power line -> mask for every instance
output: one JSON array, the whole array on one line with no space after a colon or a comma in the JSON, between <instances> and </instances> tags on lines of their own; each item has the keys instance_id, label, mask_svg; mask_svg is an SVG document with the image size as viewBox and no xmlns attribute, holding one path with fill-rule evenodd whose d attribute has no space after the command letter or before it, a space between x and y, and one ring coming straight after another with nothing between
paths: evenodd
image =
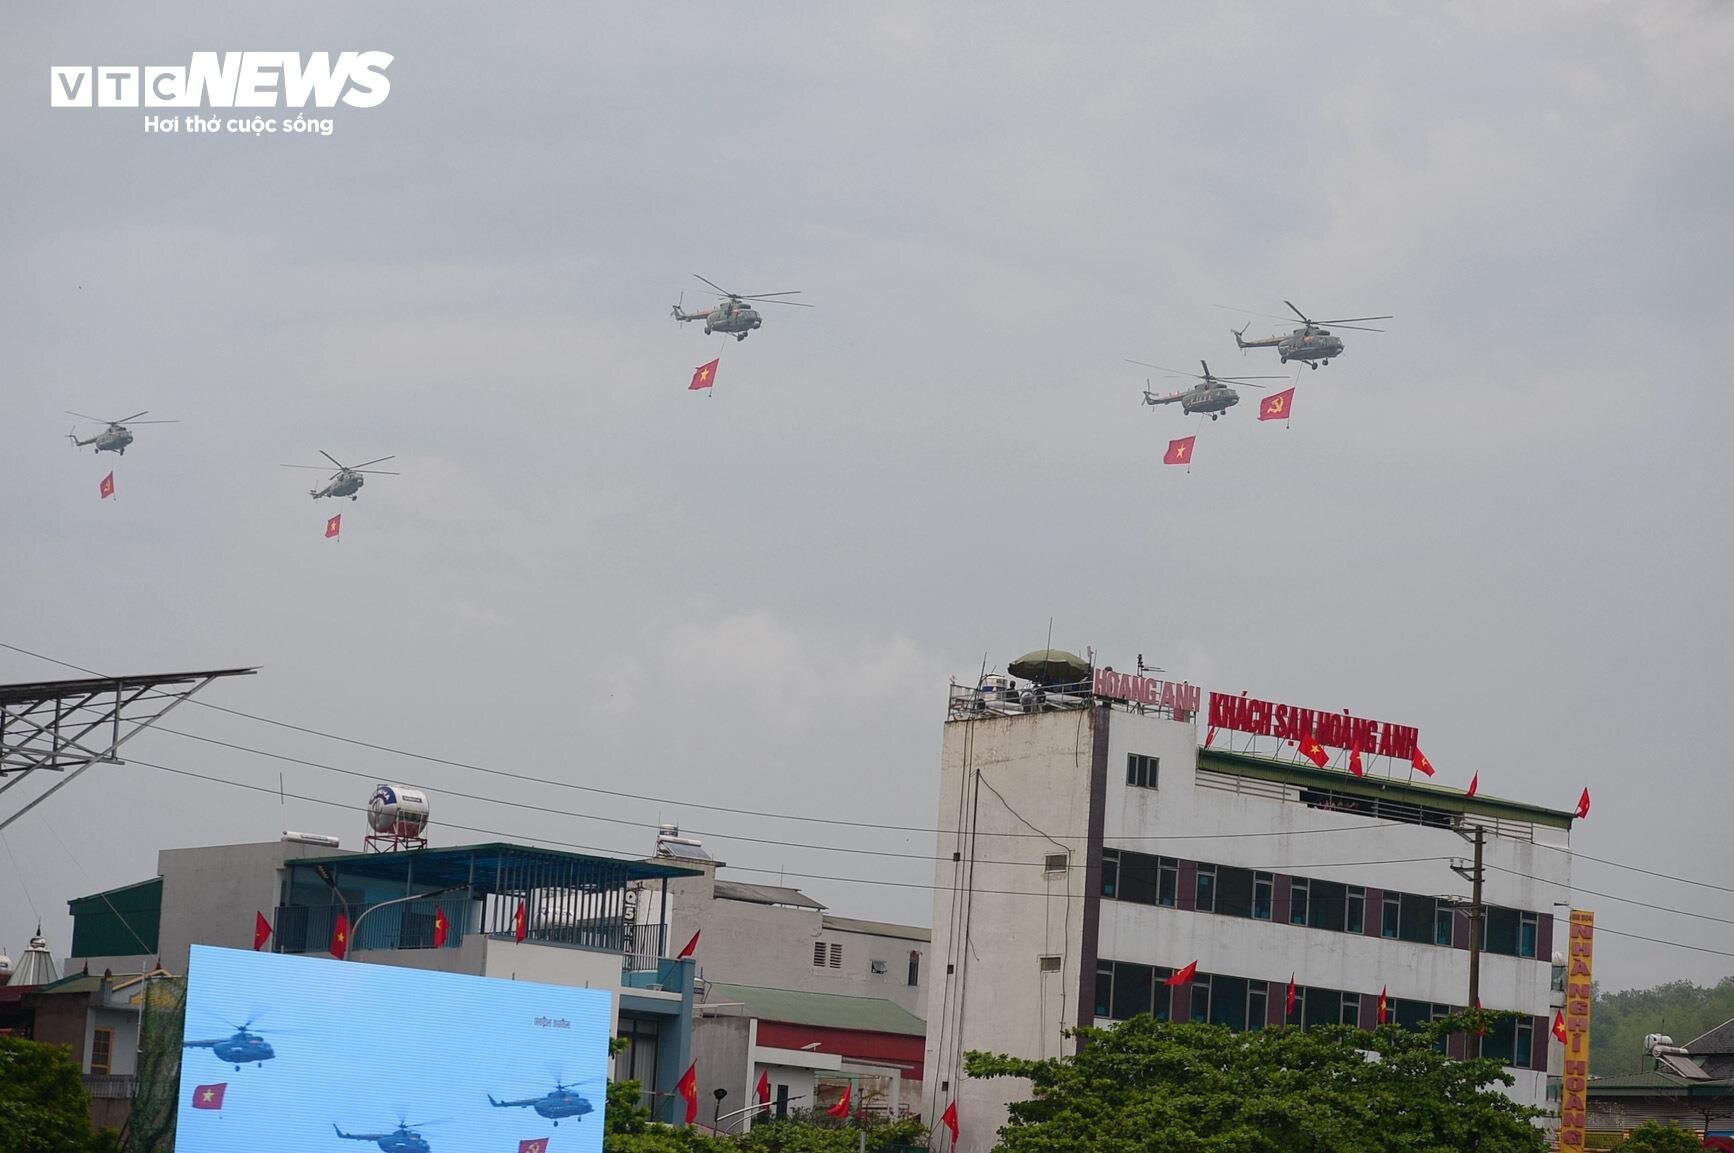
<instances>
[{"instance_id":1,"label":"power line","mask_svg":"<svg viewBox=\"0 0 1734 1153\"><path fill-rule=\"evenodd\" d=\"M1718 917L1713 915L1640 901L1569 884L1570 891L1662 912L1691 917L1734 926L1734 919ZM1533 876L1519 871L1488 864L1486 868L1517 877L1549 883L1548 879Z\"/></svg>"}]
</instances>

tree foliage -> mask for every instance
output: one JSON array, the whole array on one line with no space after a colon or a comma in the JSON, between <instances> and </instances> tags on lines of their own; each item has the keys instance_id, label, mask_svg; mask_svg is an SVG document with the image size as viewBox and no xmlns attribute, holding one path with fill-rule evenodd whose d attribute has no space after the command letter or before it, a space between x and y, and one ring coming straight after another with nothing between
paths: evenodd
<instances>
[{"instance_id":1,"label":"tree foliage","mask_svg":"<svg viewBox=\"0 0 1734 1153\"><path fill-rule=\"evenodd\" d=\"M1494 1059L1450 1060L1433 1043L1466 1019L1448 1018L1421 1032L1386 1026L1370 1033L1343 1027L1306 1030L1278 1028L1242 1033L1207 1024L1159 1023L1144 1015L1109 1029L1079 1029L1080 1051L1075 1057L1029 1060L972 1051L964 1063L970 1077L1022 1077L1031 1081L1032 1098L1012 1105L997 1150L1006 1153L1541 1153L1548 1141L1531 1122L1537 1111L1520 1106L1493 1087L1513 1082Z\"/></svg>"},{"instance_id":2,"label":"tree foliage","mask_svg":"<svg viewBox=\"0 0 1734 1153\"><path fill-rule=\"evenodd\" d=\"M107 1146L113 1135L94 1136L91 1129L88 1098L78 1064L66 1048L0 1035L0 1149L10 1153L82 1153Z\"/></svg>"},{"instance_id":3,"label":"tree foliage","mask_svg":"<svg viewBox=\"0 0 1734 1153\"><path fill-rule=\"evenodd\" d=\"M714 1136L693 1128L672 1126L653 1121L649 1110L643 1106L640 1083L633 1081L609 1083L603 1143L604 1153L854 1153L858 1147L860 1130L866 1128L868 1151L926 1144L926 1131L916 1119L883 1122L834 1119L820 1112L792 1114L787 1120L760 1122L744 1135Z\"/></svg>"},{"instance_id":4,"label":"tree foliage","mask_svg":"<svg viewBox=\"0 0 1734 1153\"><path fill-rule=\"evenodd\" d=\"M1631 1136L1615 1147L1616 1153L1701 1153L1702 1143L1700 1136L1695 1132L1675 1125L1665 1125L1651 1121L1642 1124L1632 1131Z\"/></svg>"},{"instance_id":5,"label":"tree foliage","mask_svg":"<svg viewBox=\"0 0 1734 1153\"><path fill-rule=\"evenodd\" d=\"M1734 976L1725 977L1715 986L1699 986L1684 980L1648 988L1605 993L1598 989L1591 1014L1591 1070L1597 1076L1616 1076L1645 1072L1650 1068L1641 1044L1645 1034L1658 1033L1669 1035L1682 1044L1734 1018Z\"/></svg>"}]
</instances>

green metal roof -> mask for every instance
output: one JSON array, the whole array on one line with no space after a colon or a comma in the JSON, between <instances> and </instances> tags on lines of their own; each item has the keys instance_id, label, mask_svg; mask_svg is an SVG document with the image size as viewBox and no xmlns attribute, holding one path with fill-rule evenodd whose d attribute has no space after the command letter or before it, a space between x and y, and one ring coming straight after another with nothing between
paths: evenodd
<instances>
[{"instance_id":1,"label":"green metal roof","mask_svg":"<svg viewBox=\"0 0 1734 1153\"><path fill-rule=\"evenodd\" d=\"M163 878L156 877L145 881L68 901L68 909L75 922L70 957L132 956L157 953L162 903Z\"/></svg>"},{"instance_id":2,"label":"green metal roof","mask_svg":"<svg viewBox=\"0 0 1734 1153\"><path fill-rule=\"evenodd\" d=\"M1617 1077L1593 1078L1586 1084L1589 1096L1700 1097L1734 1097L1734 1079L1696 1080L1658 1071Z\"/></svg>"},{"instance_id":3,"label":"green metal roof","mask_svg":"<svg viewBox=\"0 0 1734 1153\"><path fill-rule=\"evenodd\" d=\"M1554 809L1477 794L1472 799L1456 788L1373 776L1358 778L1342 770L1318 768L1310 764L1298 764L1249 754L1210 749L1199 750L1198 767L1218 772L1342 793L1377 800L1390 800L1450 812L1496 819L1520 820L1539 825L1569 829L1575 816L1572 811Z\"/></svg>"},{"instance_id":4,"label":"green metal roof","mask_svg":"<svg viewBox=\"0 0 1734 1153\"><path fill-rule=\"evenodd\" d=\"M626 880L700 876L703 870L676 865L569 852L532 846L496 842L470 846L418 849L386 853L342 854L317 858L294 859L285 863L292 871L326 866L345 878L368 877L385 880L401 880L413 876L415 883L429 887L473 885L484 892L494 873L502 869L524 869L540 863L591 865L623 869Z\"/></svg>"},{"instance_id":5,"label":"green metal roof","mask_svg":"<svg viewBox=\"0 0 1734 1153\"><path fill-rule=\"evenodd\" d=\"M925 1036L925 1021L886 999L707 982L705 1005L742 1004L752 1016L764 1020L817 1027Z\"/></svg>"}]
</instances>

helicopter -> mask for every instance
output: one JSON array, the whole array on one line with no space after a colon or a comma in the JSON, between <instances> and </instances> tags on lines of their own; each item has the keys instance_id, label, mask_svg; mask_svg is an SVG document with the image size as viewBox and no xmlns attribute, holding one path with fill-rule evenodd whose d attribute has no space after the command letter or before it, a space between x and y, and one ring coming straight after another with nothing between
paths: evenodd
<instances>
[{"instance_id":1,"label":"helicopter","mask_svg":"<svg viewBox=\"0 0 1734 1153\"><path fill-rule=\"evenodd\" d=\"M1206 362L1200 362L1204 370L1202 374L1193 374L1132 360L1127 362L1195 379L1201 382L1184 391L1159 396L1146 389L1143 395L1144 403L1151 406L1179 402L1184 413L1208 413L1213 421L1239 402L1239 394L1229 385L1236 384L1256 388L1266 387L1249 382L1260 380L1287 379L1281 376L1261 376L1220 378L1211 373Z\"/></svg>"},{"instance_id":2,"label":"helicopter","mask_svg":"<svg viewBox=\"0 0 1734 1153\"><path fill-rule=\"evenodd\" d=\"M1363 327L1357 322L1394 319L1390 316L1377 316L1331 320L1314 320L1308 317L1286 299L1285 303L1304 324L1288 335L1246 341L1241 338L1249 324L1232 331L1239 349L1276 347L1283 364L1292 359L1308 363L1309 367L1316 370L1320 363L1327 364L1344 351L1344 342L1323 325L1332 325L1362 331L1381 332L1385 330ZM1287 319L1279 316L1272 317L1267 314L1253 314L1275 319Z\"/></svg>"},{"instance_id":3,"label":"helicopter","mask_svg":"<svg viewBox=\"0 0 1734 1153\"><path fill-rule=\"evenodd\" d=\"M364 483L364 475L402 475L396 472L381 470L370 470L367 466L395 459L393 455L348 467L321 449L319 453L338 468L323 488L309 490L313 499L349 497L353 502ZM283 467L312 469L323 471L325 466L283 465Z\"/></svg>"},{"instance_id":4,"label":"helicopter","mask_svg":"<svg viewBox=\"0 0 1734 1153\"><path fill-rule=\"evenodd\" d=\"M537 1114L552 1121L556 1128L562 1118L580 1118L594 1110L591 1102L557 1079L555 1088L544 1097L504 1101L496 1100L489 1094L490 1104L496 1107L532 1107ZM579 1084L589 1084L588 1080Z\"/></svg>"},{"instance_id":5,"label":"helicopter","mask_svg":"<svg viewBox=\"0 0 1734 1153\"><path fill-rule=\"evenodd\" d=\"M427 1124L437 1124L441 1122L427 1122L411 1125L400 1118L397 1128L391 1132L354 1134L344 1132L337 1125L332 1124L337 1136L344 1139L375 1142L383 1153L430 1153L430 1145L415 1129Z\"/></svg>"},{"instance_id":6,"label":"helicopter","mask_svg":"<svg viewBox=\"0 0 1734 1153\"><path fill-rule=\"evenodd\" d=\"M148 409L117 420L108 420L68 411L67 415L107 425L106 429L87 439L79 439L74 431L67 434L76 448L95 444L94 452L112 451L122 455L135 438L127 426L129 422L140 424L179 423L172 420L139 421L135 418L148 414Z\"/></svg>"},{"instance_id":7,"label":"helicopter","mask_svg":"<svg viewBox=\"0 0 1734 1153\"><path fill-rule=\"evenodd\" d=\"M258 1033L250 1031L253 1022L251 1018L236 1028L236 1032L230 1037L197 1041L183 1041L183 1048L210 1048L221 1061L233 1064L238 1072L243 1064L254 1063L262 1067L265 1061L274 1058L275 1054L271 1045Z\"/></svg>"},{"instance_id":8,"label":"helicopter","mask_svg":"<svg viewBox=\"0 0 1734 1153\"><path fill-rule=\"evenodd\" d=\"M744 340L750 332L762 326L762 319L759 313L749 302L774 303L800 307L816 307L813 305L776 299L783 296L798 294L799 290L753 295L744 295L727 292L704 277L693 274L724 299L714 308L690 313L684 312L679 302L673 308L673 316L678 321L704 320L706 333L719 332L734 335L737 341Z\"/></svg>"}]
</instances>

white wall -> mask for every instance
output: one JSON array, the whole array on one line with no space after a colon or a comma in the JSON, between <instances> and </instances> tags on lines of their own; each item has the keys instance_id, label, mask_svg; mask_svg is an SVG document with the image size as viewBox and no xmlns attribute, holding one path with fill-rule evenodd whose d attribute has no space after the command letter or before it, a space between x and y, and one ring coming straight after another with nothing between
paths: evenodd
<instances>
[{"instance_id":1,"label":"white wall","mask_svg":"<svg viewBox=\"0 0 1734 1153\"><path fill-rule=\"evenodd\" d=\"M610 1035L618 1032L619 996L622 974L621 957L618 953L488 938L482 976L604 990L610 994ZM419 951L404 950L405 955Z\"/></svg>"}]
</instances>

